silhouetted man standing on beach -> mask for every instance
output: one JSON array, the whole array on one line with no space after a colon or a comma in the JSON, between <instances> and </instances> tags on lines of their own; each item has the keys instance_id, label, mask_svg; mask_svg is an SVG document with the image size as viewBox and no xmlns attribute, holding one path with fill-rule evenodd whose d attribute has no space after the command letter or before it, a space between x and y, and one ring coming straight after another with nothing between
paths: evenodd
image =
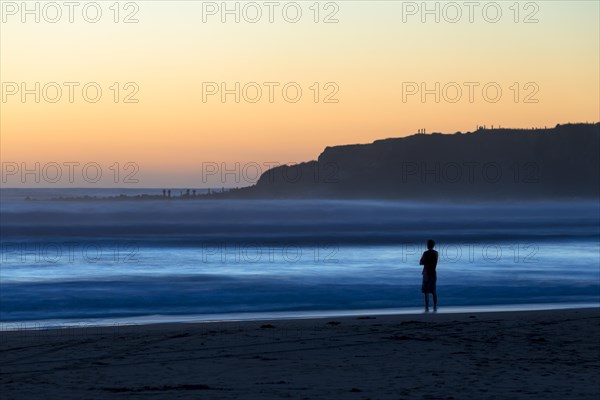
<instances>
[{"instance_id":1,"label":"silhouetted man standing on beach","mask_svg":"<svg viewBox=\"0 0 600 400\"><path fill-rule=\"evenodd\" d=\"M422 293L424 294L425 306L425 312L429 311L429 293L431 293L433 297L434 312L437 310L436 275L436 270L438 258L438 252L434 250L435 242L434 240L428 240L427 245L428 250L424 252L420 260L420 265L424 265L422 273L423 277L422 286Z\"/></svg>"}]
</instances>

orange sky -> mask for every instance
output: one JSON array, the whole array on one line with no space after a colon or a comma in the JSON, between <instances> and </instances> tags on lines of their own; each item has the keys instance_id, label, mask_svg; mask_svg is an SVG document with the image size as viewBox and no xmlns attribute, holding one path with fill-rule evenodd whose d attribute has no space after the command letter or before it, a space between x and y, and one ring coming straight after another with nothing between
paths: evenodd
<instances>
[{"instance_id":1,"label":"orange sky","mask_svg":"<svg viewBox=\"0 0 600 400\"><path fill-rule=\"evenodd\" d=\"M379 138L409 135L421 128L442 132L469 131L482 124L512 127L553 126L557 123L599 120L599 6L597 1L540 1L535 9L521 1L517 23L513 2L500 2L502 15L497 23L488 22L496 11L476 9L471 24L465 7L461 19L453 24L448 2L439 2L441 21L406 8L409 2L375 1L321 2L316 24L313 2L297 2L303 14L297 23L288 23L281 9L276 9L270 24L264 6L262 19L252 24L242 12L245 2L240 2L240 23L231 14L223 24L220 11L212 15L206 7L218 3L186 1L140 1L136 8L121 1L117 24L111 2L101 2L102 17L95 23L86 22L80 10L75 10L73 24L68 22L65 8L61 21L50 23L55 11L40 4L40 23L34 21L35 15L25 15L3 2L0 35L0 76L2 83L0 155L3 163L31 166L65 162L98 163L109 178L111 164L132 162L139 166L136 184L105 178L93 186L175 187L246 186L243 177L202 181L202 164L210 161L231 166L247 163L292 162L315 159L326 145L369 142ZM429 90L455 81L464 94L456 103L430 93L423 103L419 93L402 100L408 82L425 83ZM15 174L4 179L2 187L35 186L90 186L90 181L35 182ZM224 83L231 89L240 81L240 103L229 94L222 103L219 92L203 101L203 84L207 82ZM91 81L103 91L98 102L85 101L81 88ZM296 103L285 100L281 88L289 82L302 89L302 97ZM502 95L497 102L486 101L481 89L487 82L501 88ZM22 84L32 90L39 81L39 104L32 93L22 98ZM77 82L71 104L65 82ZM467 81L478 84L469 103ZM124 103L124 96L135 90L136 103ZM269 102L267 81L275 85L273 102ZM256 85L262 89L262 98L253 104ZM56 103L49 101L56 97L55 85L61 87L62 95ZM337 90L332 103L323 102L327 94ZM123 23L124 16L131 15L138 23ZM532 103L525 102L525 96L536 91ZM338 23L322 22L328 14ZM455 97L455 89L447 86L449 97ZM319 87L318 103L314 103L315 87ZM113 96L118 86L120 97L116 103ZM524 23L527 15L538 23ZM518 86L520 101L513 99ZM247 85L246 100L241 88Z\"/></svg>"}]
</instances>

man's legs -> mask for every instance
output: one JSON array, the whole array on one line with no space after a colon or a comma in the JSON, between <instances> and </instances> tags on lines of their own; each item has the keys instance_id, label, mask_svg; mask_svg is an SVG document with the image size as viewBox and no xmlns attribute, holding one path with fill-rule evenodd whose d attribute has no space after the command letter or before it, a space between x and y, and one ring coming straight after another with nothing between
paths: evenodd
<instances>
[{"instance_id":1,"label":"man's legs","mask_svg":"<svg viewBox=\"0 0 600 400\"><path fill-rule=\"evenodd\" d=\"M428 311L429 309L429 300L428 293L424 293L425 310Z\"/></svg>"},{"instance_id":2,"label":"man's legs","mask_svg":"<svg viewBox=\"0 0 600 400\"><path fill-rule=\"evenodd\" d=\"M435 290L432 294L433 298L433 305L435 311L437 308L437 293Z\"/></svg>"}]
</instances>

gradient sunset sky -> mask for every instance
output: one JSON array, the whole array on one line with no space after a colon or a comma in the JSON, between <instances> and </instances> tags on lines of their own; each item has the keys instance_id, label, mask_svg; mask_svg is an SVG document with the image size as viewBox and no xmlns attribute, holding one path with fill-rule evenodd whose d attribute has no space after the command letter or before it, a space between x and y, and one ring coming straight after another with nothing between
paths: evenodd
<instances>
[{"instance_id":1,"label":"gradient sunset sky","mask_svg":"<svg viewBox=\"0 0 600 400\"><path fill-rule=\"evenodd\" d=\"M201 182L201 163L288 163L315 159L326 146L370 142L377 139L410 135L423 127L429 132L473 131L477 125L512 127L548 127L567 122L599 121L600 2L593 1L536 1L536 8L520 3L519 23L514 21L513 1L499 1L503 15L497 23L486 22L481 7L475 8L474 22L469 24L466 6L459 22L435 21L432 14L422 23L420 13L403 17L404 1L337 1L335 6L320 2L320 23L314 23L313 1L299 2L303 15L297 24L284 21L281 6L275 8L275 23L269 23L266 6L258 23L234 22L232 15L222 24L221 14L203 16L203 1L137 1L136 24L115 23L110 1L101 3L103 14L99 23L87 23L75 9L75 23L69 23L65 14L58 23L21 21L21 14L7 15L4 1L0 35L0 76L3 86L0 123L2 163L97 162L106 169L115 162L139 164L138 185L117 184L116 186L158 187L193 187L222 186L220 181ZM256 103L212 96L202 102L203 82L225 82L231 89L236 82L278 82L273 103L268 102L267 88L263 86L263 98ZM471 104L465 85L462 99L455 103L412 95L403 103L403 82L426 82L430 89L437 82L479 82ZM73 103L69 103L66 86L58 103L34 102L34 97L6 96L5 90L12 81L33 88L36 82L80 82ZM135 103L114 102L110 87L117 81L124 96L124 83L133 82L139 87ZM88 103L81 97L81 85L96 81L104 91L98 103ZM287 82L297 82L304 92L297 104L284 101L280 88ZM481 87L488 82L497 82L504 91L499 101L491 104L482 97ZM337 84L336 103L323 103L325 83ZM3 187L37 186L12 177ZM321 87L321 100L315 104L310 88L317 81ZM340 22L322 23L324 17L339 8L333 17ZM536 87L535 104L522 101ZM513 83L518 82L521 98L515 103ZM523 23L525 17L534 12L537 23ZM244 186L253 182L228 182L223 186ZM135 9L131 7L120 11L119 20ZM109 179L100 186L115 186ZM58 186L40 182L39 187ZM74 186L90 186L83 181Z\"/></svg>"}]
</instances>

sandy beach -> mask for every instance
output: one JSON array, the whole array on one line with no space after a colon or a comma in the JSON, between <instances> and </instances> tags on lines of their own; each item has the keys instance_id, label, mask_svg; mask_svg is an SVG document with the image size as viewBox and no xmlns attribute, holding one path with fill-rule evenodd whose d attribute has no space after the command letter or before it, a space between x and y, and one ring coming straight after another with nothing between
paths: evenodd
<instances>
[{"instance_id":1,"label":"sandy beach","mask_svg":"<svg viewBox=\"0 0 600 400\"><path fill-rule=\"evenodd\" d=\"M101 399L110 398L223 399L454 399L596 399L600 392L600 308L564 310L512 312L349 317L299 320L258 321L83 328L55 330L2 332L0 384L2 399Z\"/></svg>"}]
</instances>

